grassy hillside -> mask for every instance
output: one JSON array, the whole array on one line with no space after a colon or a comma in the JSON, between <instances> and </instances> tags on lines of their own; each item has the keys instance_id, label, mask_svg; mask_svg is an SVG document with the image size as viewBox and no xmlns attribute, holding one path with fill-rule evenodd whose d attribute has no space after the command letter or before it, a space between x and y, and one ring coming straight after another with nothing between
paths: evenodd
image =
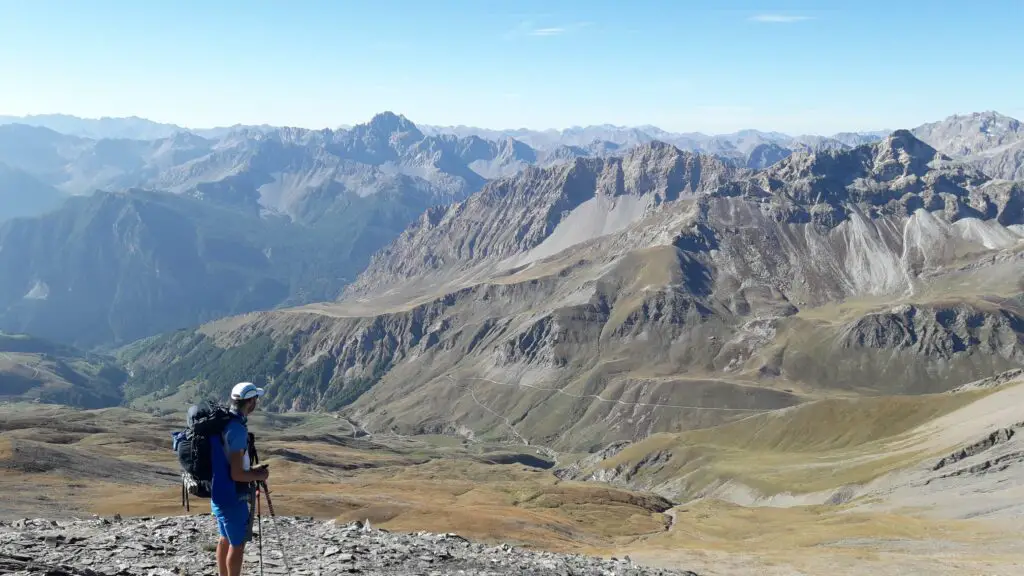
<instances>
[{"instance_id":1,"label":"grassy hillside","mask_svg":"<svg viewBox=\"0 0 1024 576\"><path fill-rule=\"evenodd\" d=\"M994 393L995 387L940 394L837 399L825 399L782 410L757 415L717 427L672 434L658 434L631 445L605 459L564 475L568 477L601 480L636 489L649 489L679 501L702 496L717 496L732 500L749 501L785 494L799 499L799 495L832 491L846 486L863 484L883 475L949 452L960 442L976 440L971 435L983 436L985 430L959 425L956 430L967 437L934 443L928 442L923 427L943 417L953 420L956 414Z\"/></svg>"},{"instance_id":2,"label":"grassy hillside","mask_svg":"<svg viewBox=\"0 0 1024 576\"><path fill-rule=\"evenodd\" d=\"M0 333L0 400L29 401L56 403L89 408L94 408L118 405L123 400L122 387L128 376L112 358L84 352L71 347L29 336Z\"/></svg>"}]
</instances>

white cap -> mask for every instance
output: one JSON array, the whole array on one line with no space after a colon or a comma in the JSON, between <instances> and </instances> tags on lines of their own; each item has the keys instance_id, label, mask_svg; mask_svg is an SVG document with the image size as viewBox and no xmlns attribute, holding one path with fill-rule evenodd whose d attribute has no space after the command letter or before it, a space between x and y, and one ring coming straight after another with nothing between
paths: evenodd
<instances>
[{"instance_id":1,"label":"white cap","mask_svg":"<svg viewBox=\"0 0 1024 576\"><path fill-rule=\"evenodd\" d=\"M234 386L231 393L231 398L244 400L256 397L262 397L265 393L265 389L256 387L252 382L241 382Z\"/></svg>"}]
</instances>

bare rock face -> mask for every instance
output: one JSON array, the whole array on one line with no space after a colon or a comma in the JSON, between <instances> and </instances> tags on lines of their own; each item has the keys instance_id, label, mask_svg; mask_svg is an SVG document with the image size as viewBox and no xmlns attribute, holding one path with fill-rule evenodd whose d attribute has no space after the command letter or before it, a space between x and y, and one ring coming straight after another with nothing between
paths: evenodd
<instances>
[{"instance_id":1,"label":"bare rock face","mask_svg":"<svg viewBox=\"0 0 1024 576\"><path fill-rule=\"evenodd\" d=\"M695 572L645 568L625 559L606 559L523 550L508 545L490 546L471 542L454 534L394 534L359 523L344 525L307 519L278 517L254 526L254 539L246 546L243 570L251 574L260 568L260 535L264 535L261 573L274 575L359 574L370 576L393 576L413 574L476 576L520 575L527 576L585 574L633 576L697 576ZM66 521L58 522L44 519L22 520L0 525L0 574L64 576L195 575L217 573L214 552L217 536L216 524L210 516Z\"/></svg>"},{"instance_id":2,"label":"bare rock face","mask_svg":"<svg viewBox=\"0 0 1024 576\"><path fill-rule=\"evenodd\" d=\"M466 268L478 263L500 261L540 249L523 263L623 229L648 215L663 203L708 193L727 182L736 172L719 160L682 151L665 143L653 142L633 149L622 158L578 158L567 164L547 169L531 168L514 177L493 182L464 202L430 210L388 247L375 255L368 270L346 289L346 297L357 298L378 292L382 287L393 292L402 280L415 278L418 283L435 272Z\"/></svg>"},{"instance_id":3,"label":"bare rock face","mask_svg":"<svg viewBox=\"0 0 1024 576\"><path fill-rule=\"evenodd\" d=\"M884 140L850 150L828 150L811 154L796 154L749 178L713 158L696 155L656 142L635 148L623 158L583 159L550 170L532 169L514 178L492 182L479 194L457 205L432 209L389 246L374 256L368 269L345 291L344 299L379 296L381 290L397 293L408 284L463 271L487 263L493 269L521 267L598 237L619 233L651 215L672 211L680 201L702 197L719 198L742 197L747 205L730 209L757 210L782 223L813 224L833 228L852 218L855 211L870 219L884 216L909 217L919 210L942 212L950 223L966 218L995 219L1003 226L1024 224L1024 191L1019 184L993 182L984 173L946 157L905 130L898 130ZM725 234L734 215L707 224Z\"/></svg>"},{"instance_id":4,"label":"bare rock face","mask_svg":"<svg viewBox=\"0 0 1024 576\"><path fill-rule=\"evenodd\" d=\"M967 164L956 162L913 136L909 131L899 130L880 142L850 150L831 150L809 155L793 155L755 177L757 192L750 195L785 207L787 220L794 223L813 222L835 227L857 209L870 216L888 215L909 216L920 208L930 212L942 211L953 221L966 217L1014 219L1014 214L1004 214L1006 204L1004 186L987 187L991 180L987 175Z\"/></svg>"},{"instance_id":5,"label":"bare rock face","mask_svg":"<svg viewBox=\"0 0 1024 576\"><path fill-rule=\"evenodd\" d=\"M980 113L953 116L941 121L922 125L913 131L916 136L946 154L969 163L991 177L1012 180L1024 180L1024 125L1019 120L989 111Z\"/></svg>"},{"instance_id":6,"label":"bare rock face","mask_svg":"<svg viewBox=\"0 0 1024 576\"><path fill-rule=\"evenodd\" d=\"M969 158L972 163L984 172L1004 179L1017 181L1024 180L1024 138L1022 140L995 150L989 153L984 153Z\"/></svg>"},{"instance_id":7,"label":"bare rock face","mask_svg":"<svg viewBox=\"0 0 1024 576\"><path fill-rule=\"evenodd\" d=\"M866 347L892 350L911 349L919 353L949 360L958 352L974 347L984 354L1004 356L1009 362L1024 362L1024 350L1019 339L1019 334L1024 331L1024 319L1008 310L988 311L965 305L929 309L906 305L888 311L866 315L844 329L843 345L847 347Z\"/></svg>"},{"instance_id":8,"label":"bare rock face","mask_svg":"<svg viewBox=\"0 0 1024 576\"><path fill-rule=\"evenodd\" d=\"M1024 125L1018 120L991 111L964 115L955 115L940 121L925 124L913 130L915 136L950 155L959 156L969 156L1024 140Z\"/></svg>"}]
</instances>

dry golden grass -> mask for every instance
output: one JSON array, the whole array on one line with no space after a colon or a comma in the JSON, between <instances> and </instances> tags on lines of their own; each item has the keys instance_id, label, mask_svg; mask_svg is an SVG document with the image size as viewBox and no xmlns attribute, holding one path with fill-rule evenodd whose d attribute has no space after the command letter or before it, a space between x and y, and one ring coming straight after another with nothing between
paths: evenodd
<instances>
[{"instance_id":1,"label":"dry golden grass","mask_svg":"<svg viewBox=\"0 0 1024 576\"><path fill-rule=\"evenodd\" d=\"M605 553L627 554L639 561L660 566L685 566L707 575L760 574L782 575L801 574L828 574L832 575L973 574L1012 575L1021 564L1021 553L1003 528L977 521L937 521L892 514L846 512L832 507L751 508L714 501L702 501L675 509L677 521L670 531L639 538L628 545L601 551Z\"/></svg>"},{"instance_id":2,"label":"dry golden grass","mask_svg":"<svg viewBox=\"0 0 1024 576\"><path fill-rule=\"evenodd\" d=\"M787 566L802 563L820 568L823 558L848 557L853 564L876 557L872 548L846 546L847 540L953 542L974 546L1000 537L982 523L933 521L893 514L849 512L837 507L746 508L717 501L701 501L673 509L662 498L594 483L561 482L548 472L519 465L495 465L478 462L449 443L439 453L406 438L399 444L418 446L415 451L382 446L372 450L308 439L284 440L299 426L312 437L318 425L331 426L331 422L300 419L278 430L253 429L262 439L261 456L271 467L272 497L278 514L370 521L376 526L398 531L454 532L481 541L511 543L550 550L605 555L631 554L637 560L696 569L707 574L746 573L753 567ZM96 477L95 462L141 468L145 462L173 470L177 466L165 439L167 422L140 415L122 437L105 429L128 412L81 412L39 407L38 411L11 419L0 409L0 490L5 496L0 512L22 515L181 515L180 487L164 477L149 483L124 483L113 477ZM838 451L856 450L952 408L937 398L902 408L906 423L872 433L834 434L822 444L791 442L789 430L762 416L729 425L736 428L730 440L708 432L688 434L737 455L738 460L717 459L708 466L750 476L786 468L786 458L814 458L822 446ZM67 458L46 473L33 473L20 466L25 454L14 449L39 446L83 458ZM818 433L814 418L801 416L797 407L793 422L801 422L800 434ZM647 441L646 447L674 447L678 437L665 434ZM192 500L192 514L209 513L208 501ZM744 563L736 572L715 571L730 560ZM760 472L747 470L755 452L761 452ZM852 416L837 420L848 424L860 421ZM45 444L44 438L59 440L59 444ZM824 407L819 415L833 414Z\"/></svg>"},{"instance_id":3,"label":"dry golden grass","mask_svg":"<svg viewBox=\"0 0 1024 576\"><path fill-rule=\"evenodd\" d=\"M914 540L937 539L966 541L996 533L996 529L981 522L957 521L939 521L892 514L840 512L834 507L809 506L781 508L770 507L758 508L740 506L719 501L702 501L675 508L677 522L672 531L643 538L644 547L669 547L708 548L729 551L758 551L787 550L832 545L844 540L861 538L883 540L901 539Z\"/></svg>"},{"instance_id":4,"label":"dry golden grass","mask_svg":"<svg viewBox=\"0 0 1024 576\"><path fill-rule=\"evenodd\" d=\"M309 481L316 473L270 460L274 474L270 482L275 510L280 514L339 519L345 521L369 519L374 525L397 531L425 530L457 533L477 539L512 542L555 550L578 550L584 546L604 546L621 539L664 530L669 518L651 507L659 500L592 485L560 485L548 475L520 470L504 474L484 469L492 466L470 463L449 466L444 463L363 472L350 479ZM71 501L97 514L147 515L182 514L179 487L155 488L118 486L112 483L91 484ZM192 501L193 512L208 513L208 501ZM486 481L479 478L500 476L505 479Z\"/></svg>"},{"instance_id":5,"label":"dry golden grass","mask_svg":"<svg viewBox=\"0 0 1024 576\"><path fill-rule=\"evenodd\" d=\"M848 399L828 399L800 405L787 410L763 414L716 428L692 431L685 435L687 441L748 450L781 452L813 452L852 448L899 435L935 418L967 405L991 393L991 389L955 394L939 394L916 396L895 396Z\"/></svg>"},{"instance_id":6,"label":"dry golden grass","mask_svg":"<svg viewBox=\"0 0 1024 576\"><path fill-rule=\"evenodd\" d=\"M610 272L603 277L601 281L611 285L611 292L616 296L613 309L602 331L602 336L609 334L620 327L627 318L644 304L645 294L648 290L662 290L671 285L682 283L681 252L673 246L658 246L631 252L621 258Z\"/></svg>"},{"instance_id":7,"label":"dry golden grass","mask_svg":"<svg viewBox=\"0 0 1024 576\"><path fill-rule=\"evenodd\" d=\"M970 404L990 394L992 389L959 393L918 396L822 400L806 403L790 409L757 415L717 427L674 434L659 434L631 446L598 465L602 469L628 468L647 457L660 453L670 453L671 457L665 465L652 471L641 469L635 481L657 484L683 480L681 497L691 496L709 487L730 481L739 483L767 496L783 493L813 493L866 482L934 455L934 451L890 448L905 439L904 435L925 423Z\"/></svg>"},{"instance_id":8,"label":"dry golden grass","mask_svg":"<svg viewBox=\"0 0 1024 576\"><path fill-rule=\"evenodd\" d=\"M282 418L252 419L281 429L252 427L260 438L261 461L270 464L272 497L278 514L359 520L367 519L379 526L395 530L453 531L477 539L512 542L555 550L578 550L584 546L599 546L665 529L669 518L661 513L669 504L661 498L590 484L561 482L549 473L519 465L495 465L475 461L472 454L458 453L451 444L431 456L429 446L406 452L381 447L371 451L311 439L318 427L331 427L335 422L314 417L282 423ZM115 473L103 478L102 469L113 469L116 462L134 472L154 464L169 471L177 470L164 421L136 413L103 411L83 412L41 407L30 415L0 414L0 488L18 497L0 506L23 514L32 509L68 513L140 515L172 515L182 513L180 487L167 477L154 477L152 484L119 481ZM135 423L116 435L107 428L130 414ZM192 500L192 513L209 513L208 500ZM50 462L45 473L33 473L32 459Z\"/></svg>"}]
</instances>

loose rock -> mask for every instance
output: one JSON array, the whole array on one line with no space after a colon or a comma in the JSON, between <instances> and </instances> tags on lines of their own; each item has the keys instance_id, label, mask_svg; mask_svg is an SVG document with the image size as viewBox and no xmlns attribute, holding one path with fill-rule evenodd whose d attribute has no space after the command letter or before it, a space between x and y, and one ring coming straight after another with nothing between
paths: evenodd
<instances>
[{"instance_id":1,"label":"loose rock","mask_svg":"<svg viewBox=\"0 0 1024 576\"><path fill-rule=\"evenodd\" d=\"M359 574L369 576L393 576L411 574L446 576L490 576L507 575L530 576L574 574L614 574L618 576L697 576L693 573L642 567L633 562L531 551L507 545L489 546L471 542L455 534L395 534L371 527L368 521L346 525L303 518L276 517L254 526L254 539L246 547L246 570L258 570L260 531L263 535L263 574L289 574L296 575ZM163 518L123 518L114 524L99 518L56 524L46 520L20 520L7 525L0 524L0 575L97 576L195 576L217 572L212 551L219 536L212 516L198 515ZM326 541L335 544L324 548Z\"/></svg>"}]
</instances>

